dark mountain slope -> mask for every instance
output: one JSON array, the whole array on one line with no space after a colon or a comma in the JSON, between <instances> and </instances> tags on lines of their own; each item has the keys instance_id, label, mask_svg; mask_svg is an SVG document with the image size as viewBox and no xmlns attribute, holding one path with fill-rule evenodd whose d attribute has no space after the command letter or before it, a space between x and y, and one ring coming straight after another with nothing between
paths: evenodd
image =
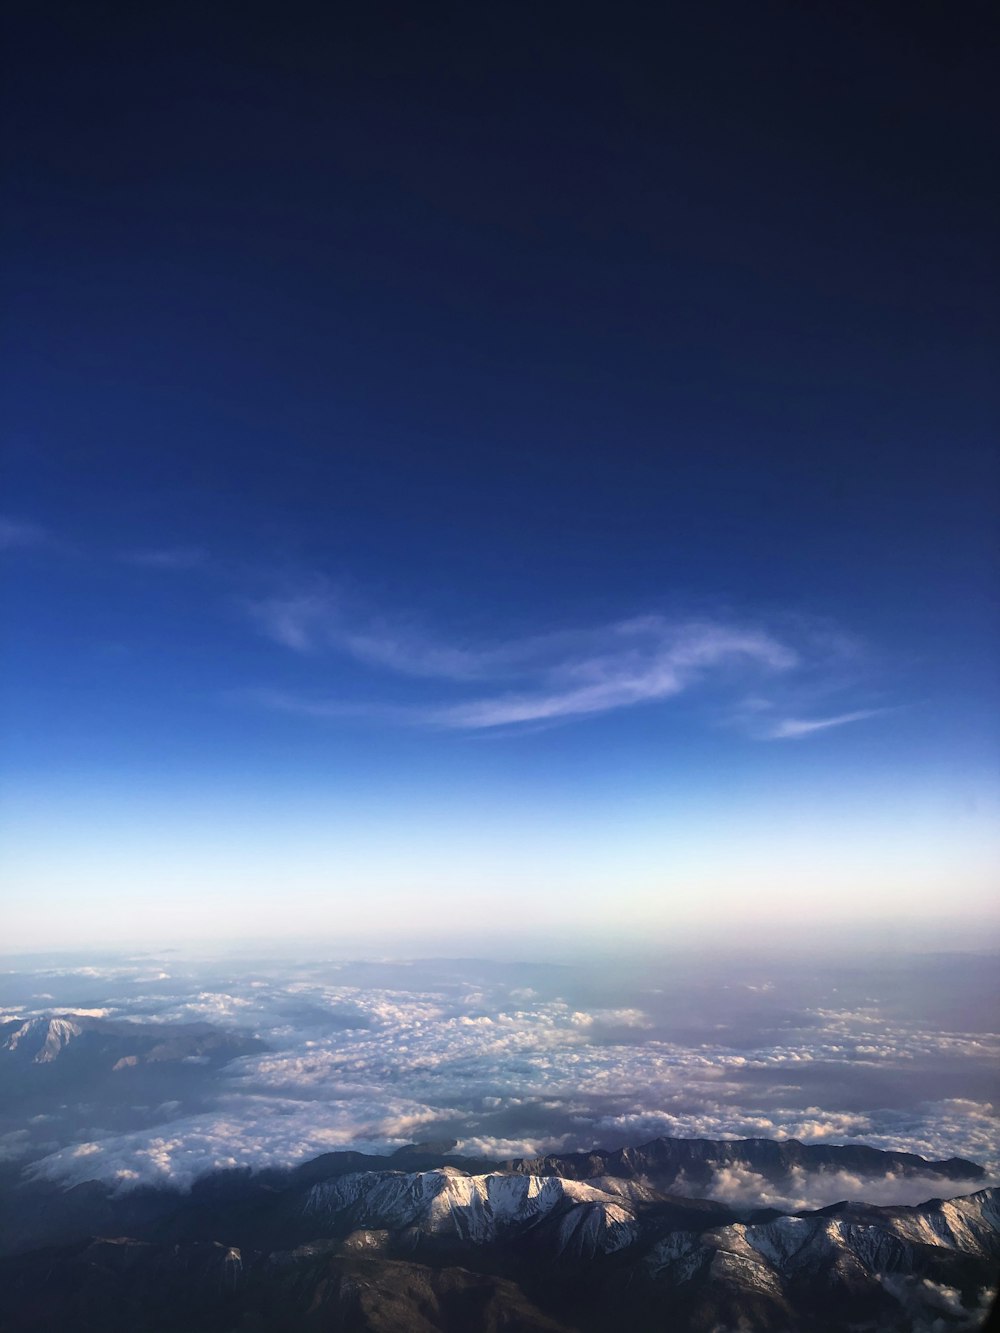
<instances>
[{"instance_id":1,"label":"dark mountain slope","mask_svg":"<svg viewBox=\"0 0 1000 1333\"><path fill-rule=\"evenodd\" d=\"M94 1184L62 1195L90 1201L113 1237L32 1251L0 1260L0 1329L7 1333L73 1329L75 1333L277 1333L314 1329L332 1333L489 1333L672 1329L672 1333L781 1333L806 1328L821 1333L945 1333L979 1327L1000 1261L1000 1190L992 1189L912 1207L843 1203L815 1211L784 1213L672 1196L651 1185L652 1168L666 1160L665 1175L685 1150L671 1139L621 1153L576 1154L565 1177L552 1172L561 1159L546 1159L550 1174L528 1174L523 1168L470 1173L452 1165L423 1170L357 1168L373 1159L341 1153L287 1172L217 1173L184 1195L151 1189L114 1196ZM787 1157L753 1139L733 1146L746 1160L787 1162ZM579 1162L620 1169L579 1180ZM422 1157L411 1151L387 1160L409 1168ZM935 1166L916 1159L915 1173L933 1175ZM821 1169L841 1157L820 1156Z\"/></svg>"}]
</instances>

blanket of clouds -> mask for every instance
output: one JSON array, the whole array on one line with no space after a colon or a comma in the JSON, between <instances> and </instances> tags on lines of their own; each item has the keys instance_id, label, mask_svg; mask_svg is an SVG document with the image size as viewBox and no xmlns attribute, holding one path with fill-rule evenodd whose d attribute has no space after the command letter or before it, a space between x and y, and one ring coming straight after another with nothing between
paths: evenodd
<instances>
[{"instance_id":1,"label":"blanket of clouds","mask_svg":"<svg viewBox=\"0 0 1000 1333\"><path fill-rule=\"evenodd\" d=\"M1000 1043L992 993L995 958L930 956L840 963L674 958L575 967L454 962L197 963L176 958L109 961L107 965L14 967L2 977L5 1017L71 1013L170 1025L197 1020L255 1035L266 1047L216 1068L196 1059L156 1071L157 1084L139 1085L143 1071L120 1070L89 1081L78 1101L65 1085L51 1104L4 1102L0 1161L67 1185L90 1179L185 1186L213 1168L291 1164L337 1148L384 1151L412 1141L455 1138L458 1152L495 1158L640 1143L658 1136L795 1138L808 1142L859 1142L943 1159L957 1154L1000 1169L996 1108ZM871 1202L916 1202L941 1192L941 1181L889 1178L874 1185L845 1174L792 1177L779 1188L742 1169L719 1171L707 1192L719 1199L804 1207L862 1195Z\"/></svg>"}]
</instances>

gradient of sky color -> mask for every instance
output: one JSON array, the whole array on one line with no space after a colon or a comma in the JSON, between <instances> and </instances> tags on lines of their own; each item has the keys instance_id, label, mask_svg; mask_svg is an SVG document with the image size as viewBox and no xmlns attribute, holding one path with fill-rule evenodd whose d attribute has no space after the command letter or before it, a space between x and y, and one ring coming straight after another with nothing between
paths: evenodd
<instances>
[{"instance_id":1,"label":"gradient of sky color","mask_svg":"<svg viewBox=\"0 0 1000 1333\"><path fill-rule=\"evenodd\" d=\"M8 948L253 938L516 940L542 928L599 939L667 939L672 931L827 930L849 921L978 937L994 929L998 855L996 346L988 294L996 289L996 206L980 166L988 158L984 55L972 17L924 13L725 5L706 13L588 17L556 5L531 16L434 6L406 19L374 5L358 15L219 7L123 12L103 26L60 4L15 15L8 89L4 493L3 836Z\"/></svg>"}]
</instances>

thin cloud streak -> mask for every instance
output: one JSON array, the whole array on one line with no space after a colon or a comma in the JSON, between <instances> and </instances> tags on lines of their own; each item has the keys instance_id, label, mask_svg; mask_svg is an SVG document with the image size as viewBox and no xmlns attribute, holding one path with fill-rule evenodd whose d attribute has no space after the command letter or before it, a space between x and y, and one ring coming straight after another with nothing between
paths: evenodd
<instances>
[{"instance_id":1,"label":"thin cloud streak","mask_svg":"<svg viewBox=\"0 0 1000 1333\"><path fill-rule=\"evenodd\" d=\"M886 713L891 710L884 708L859 710L827 718L809 719L786 718L777 723L767 733L767 739L800 739L818 732L863 720Z\"/></svg>"},{"instance_id":2,"label":"thin cloud streak","mask_svg":"<svg viewBox=\"0 0 1000 1333\"><path fill-rule=\"evenodd\" d=\"M685 626L674 631L656 616L615 626L614 633L627 639L640 635L640 647L628 647L596 657L560 665L551 673L554 689L530 694L506 695L450 706L431 713L428 719L448 727L480 729L554 718L590 715L669 698L683 692L707 670L736 662L778 672L795 666L795 653L764 633L736 631L710 625Z\"/></svg>"},{"instance_id":3,"label":"thin cloud streak","mask_svg":"<svg viewBox=\"0 0 1000 1333\"><path fill-rule=\"evenodd\" d=\"M459 684L485 679L521 682L521 686L462 702L383 708L333 699L311 699L281 691L254 691L251 697L264 706L319 717L369 716L458 730L484 730L602 713L677 696L711 672L742 671L784 673L798 666L799 654L767 632L706 622L674 623L654 614L590 630L522 638L477 649L455 648L404 630L386 629L387 621L356 631L339 621L325 598L306 597L257 604L252 610L271 638L298 653L314 654L321 642L342 654L407 675L436 678ZM322 622L322 639L315 628Z\"/></svg>"},{"instance_id":4,"label":"thin cloud streak","mask_svg":"<svg viewBox=\"0 0 1000 1333\"><path fill-rule=\"evenodd\" d=\"M456 682L487 680L522 673L526 664L574 650L587 635L569 632L524 637L509 642L472 647L440 641L406 617L365 616L351 611L347 598L322 586L312 591L252 601L246 607L259 630L267 637L301 655L318 655L329 650L407 676L445 679Z\"/></svg>"}]
</instances>

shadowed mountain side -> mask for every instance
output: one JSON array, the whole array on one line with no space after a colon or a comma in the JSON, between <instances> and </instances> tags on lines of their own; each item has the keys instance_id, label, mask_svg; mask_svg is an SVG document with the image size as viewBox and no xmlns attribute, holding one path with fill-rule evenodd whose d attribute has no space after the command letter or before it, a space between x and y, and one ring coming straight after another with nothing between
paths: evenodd
<instances>
[{"instance_id":1,"label":"shadowed mountain side","mask_svg":"<svg viewBox=\"0 0 1000 1333\"><path fill-rule=\"evenodd\" d=\"M237 1169L214 1172L197 1180L188 1193L145 1185L116 1193L117 1184L91 1181L66 1189L46 1179L28 1177L4 1193L0 1219L0 1253L17 1253L44 1245L74 1243L96 1234L130 1235L145 1239L195 1239L209 1241L225 1236L231 1243L265 1250L309 1240L316 1233L302 1217L304 1202L316 1188L332 1199L339 1195L327 1182L351 1178L383 1179L382 1196L389 1197L389 1184L421 1175L437 1180L443 1170L454 1182L468 1177L493 1180L495 1190L504 1179L564 1180L567 1197L573 1181L594 1187L608 1206L621 1205L647 1216L680 1218L711 1208L715 1223L773 1214L771 1210L691 1198L686 1191L711 1182L713 1170L735 1164L760 1177L761 1183L781 1183L794 1168L805 1174L846 1170L871 1182L891 1176L910 1176L931 1182L978 1182L985 1174L978 1164L960 1159L931 1163L913 1154L886 1152L860 1145L840 1147L754 1139L734 1141L691 1140L661 1138L636 1148L553 1156L502 1163L439 1152L451 1144L409 1145L385 1157L348 1151L328 1153L293 1168ZM358 1217L356 1225L383 1225Z\"/></svg>"},{"instance_id":2,"label":"shadowed mountain side","mask_svg":"<svg viewBox=\"0 0 1000 1333\"><path fill-rule=\"evenodd\" d=\"M248 1254L216 1243L158 1246L127 1239L94 1240L68 1251L44 1251L3 1277L4 1328L23 1333L45 1333L71 1327L79 1333L177 1333L179 1329L217 1333L237 1327L247 1333L293 1333L334 1329L349 1333L524 1333L569 1333L569 1326L542 1314L512 1281L458 1268L433 1269L402 1261L335 1255L318 1246L267 1256Z\"/></svg>"},{"instance_id":3,"label":"shadowed mountain side","mask_svg":"<svg viewBox=\"0 0 1000 1333\"><path fill-rule=\"evenodd\" d=\"M28 1078L77 1079L126 1070L140 1065L193 1060L221 1064L238 1056L266 1050L266 1044L251 1034L230 1028L223 1029L206 1022L171 1024L109 1019L74 1013L0 1022L0 1069L16 1069L19 1083Z\"/></svg>"},{"instance_id":4,"label":"shadowed mountain side","mask_svg":"<svg viewBox=\"0 0 1000 1333\"><path fill-rule=\"evenodd\" d=\"M360 1208L395 1216L400 1228L355 1228L341 1238L323 1238L289 1249L258 1252L218 1241L144 1242L128 1238L95 1240L0 1261L0 1326L8 1333L72 1328L79 1333L232 1333L283 1333L313 1329L337 1333L496 1333L664 1329L705 1333L722 1328L758 1333L808 1327L822 1333L911 1333L915 1328L974 1329L984 1319L1000 1249L1000 1190L910 1208L880 1208L854 1204L756 1222L717 1223L706 1209L702 1229L652 1222L618 1228L613 1244L579 1247L576 1238L589 1230L597 1191L576 1182L565 1197L556 1178L504 1176L493 1221L504 1213L511 1233L477 1234L457 1219L454 1199L443 1214L432 1206L449 1182L460 1180L465 1194L489 1197L491 1178L463 1178L443 1170L437 1179L374 1172L330 1179L328 1186L346 1185L350 1202L326 1215L330 1192L324 1185L310 1187L303 1208L319 1231L349 1227ZM442 1251L422 1243L440 1227L450 1236ZM552 1209L523 1208L547 1190Z\"/></svg>"},{"instance_id":5,"label":"shadowed mountain side","mask_svg":"<svg viewBox=\"0 0 1000 1333\"><path fill-rule=\"evenodd\" d=\"M804 1144L794 1139L779 1141L763 1138L732 1140L687 1139L662 1137L636 1148L627 1147L611 1152L603 1150L517 1159L500 1164L501 1171L583 1180L599 1176L611 1176L630 1180L645 1176L664 1187L682 1180L689 1185L709 1184L718 1169L735 1166L749 1169L773 1182L783 1181L794 1172L842 1171L874 1178L890 1175L932 1175L954 1181L976 1181L986 1178L981 1166L959 1157L931 1162L915 1154L880 1150L864 1145Z\"/></svg>"}]
</instances>

